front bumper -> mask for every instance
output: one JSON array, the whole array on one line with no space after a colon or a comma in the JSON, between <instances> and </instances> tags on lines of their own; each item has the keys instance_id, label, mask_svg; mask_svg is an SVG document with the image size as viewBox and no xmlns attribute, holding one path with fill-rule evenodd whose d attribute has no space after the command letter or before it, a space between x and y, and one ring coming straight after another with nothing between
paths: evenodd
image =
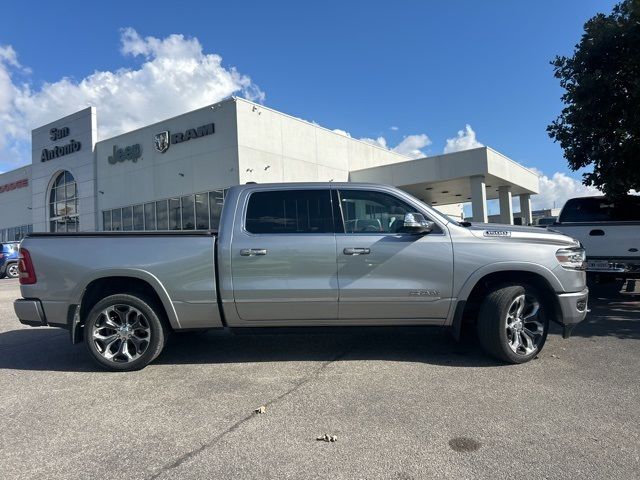
<instances>
[{"instance_id":1,"label":"front bumper","mask_svg":"<svg viewBox=\"0 0 640 480\"><path fill-rule=\"evenodd\" d=\"M568 293L562 293L558 294L558 300L562 316L561 323L563 326L563 337L567 339L570 335L573 328L585 319L588 311L588 288L586 288L580 292Z\"/></svg>"},{"instance_id":2,"label":"front bumper","mask_svg":"<svg viewBox=\"0 0 640 480\"><path fill-rule=\"evenodd\" d=\"M45 315L40 301L33 299L18 299L14 301L14 310L20 322L20 323L31 326L46 326L47 324Z\"/></svg>"}]
</instances>

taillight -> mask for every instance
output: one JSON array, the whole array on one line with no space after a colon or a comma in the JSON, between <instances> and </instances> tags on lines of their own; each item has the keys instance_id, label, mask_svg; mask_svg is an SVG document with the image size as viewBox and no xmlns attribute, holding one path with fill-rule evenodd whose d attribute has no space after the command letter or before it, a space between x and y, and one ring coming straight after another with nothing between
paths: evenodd
<instances>
[{"instance_id":1,"label":"taillight","mask_svg":"<svg viewBox=\"0 0 640 480\"><path fill-rule=\"evenodd\" d=\"M20 248L19 253L19 260L18 264L19 274L19 281L21 285L26 285L35 284L37 281L32 261L29 252L25 248Z\"/></svg>"}]
</instances>

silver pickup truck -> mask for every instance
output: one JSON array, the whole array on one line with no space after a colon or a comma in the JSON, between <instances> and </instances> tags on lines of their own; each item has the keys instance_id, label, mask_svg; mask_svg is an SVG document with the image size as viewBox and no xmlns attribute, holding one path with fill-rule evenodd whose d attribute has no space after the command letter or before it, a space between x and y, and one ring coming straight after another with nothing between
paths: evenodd
<instances>
[{"instance_id":1,"label":"silver pickup truck","mask_svg":"<svg viewBox=\"0 0 640 480\"><path fill-rule=\"evenodd\" d=\"M308 183L302 184L256 184L230 187L225 198L219 232L32 233L23 240L20 251L21 298L14 302L15 311L22 324L68 328L73 343L84 341L91 356L103 367L114 370L132 370L144 367L160 354L170 332L216 328L340 326L435 326L449 328L457 338L465 324L476 328L478 341L489 354L504 362L523 363L535 357L545 344L550 320L562 324L565 338L586 315L588 291L585 285L585 253L578 242L567 236L535 228L457 223L399 189L381 185L346 183Z\"/></svg>"}]
</instances>

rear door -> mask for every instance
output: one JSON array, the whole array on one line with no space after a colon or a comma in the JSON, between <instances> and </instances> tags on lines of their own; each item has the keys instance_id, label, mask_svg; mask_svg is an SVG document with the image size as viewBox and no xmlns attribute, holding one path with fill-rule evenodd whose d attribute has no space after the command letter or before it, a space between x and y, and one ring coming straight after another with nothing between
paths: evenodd
<instances>
[{"instance_id":1,"label":"rear door","mask_svg":"<svg viewBox=\"0 0 640 480\"><path fill-rule=\"evenodd\" d=\"M235 228L232 243L232 273L234 297L237 313L240 319L246 321L277 320L337 320L338 296L336 250L333 213L330 190L326 188L291 188L281 187L277 190L259 190L249 193L243 202L242 226Z\"/></svg>"},{"instance_id":2,"label":"rear door","mask_svg":"<svg viewBox=\"0 0 640 480\"><path fill-rule=\"evenodd\" d=\"M437 226L431 234L419 235L401 232L405 213L426 213L388 191L380 191L348 188L338 190L336 200L343 219L344 233L336 233L338 261L339 319L352 323L383 323L388 320L398 323L415 323L442 324L447 315L451 302L453 274L453 254L451 241L445 226Z\"/></svg>"}]
</instances>

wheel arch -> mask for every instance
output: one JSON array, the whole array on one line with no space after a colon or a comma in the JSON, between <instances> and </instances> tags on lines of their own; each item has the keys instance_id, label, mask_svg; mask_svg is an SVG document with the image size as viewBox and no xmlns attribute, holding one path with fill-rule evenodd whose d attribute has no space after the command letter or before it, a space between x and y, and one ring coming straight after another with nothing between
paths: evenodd
<instances>
[{"instance_id":1,"label":"wheel arch","mask_svg":"<svg viewBox=\"0 0 640 480\"><path fill-rule=\"evenodd\" d=\"M180 328L179 320L169 295L156 277L144 271L116 271L103 271L79 284L84 285L75 296L76 300L72 306L77 315L72 315L71 310L68 318L72 318L72 338L83 338L75 330L81 328L87 315L95 304L101 299L114 294L139 294L153 299L162 310L160 314L167 320L170 328L175 329Z\"/></svg>"},{"instance_id":2,"label":"wheel arch","mask_svg":"<svg viewBox=\"0 0 640 480\"><path fill-rule=\"evenodd\" d=\"M551 313L549 319L557 323L562 314L561 308L557 297L556 292L562 288L556 277L549 271L540 266L540 269L504 268L485 272L481 275L475 275L465 283L458 298L451 323L451 330L456 339L460 338L463 328L470 324L474 324L483 299L489 291L499 285L509 285L524 284L533 286L542 295L542 299ZM545 275L545 271L550 275Z\"/></svg>"}]
</instances>

